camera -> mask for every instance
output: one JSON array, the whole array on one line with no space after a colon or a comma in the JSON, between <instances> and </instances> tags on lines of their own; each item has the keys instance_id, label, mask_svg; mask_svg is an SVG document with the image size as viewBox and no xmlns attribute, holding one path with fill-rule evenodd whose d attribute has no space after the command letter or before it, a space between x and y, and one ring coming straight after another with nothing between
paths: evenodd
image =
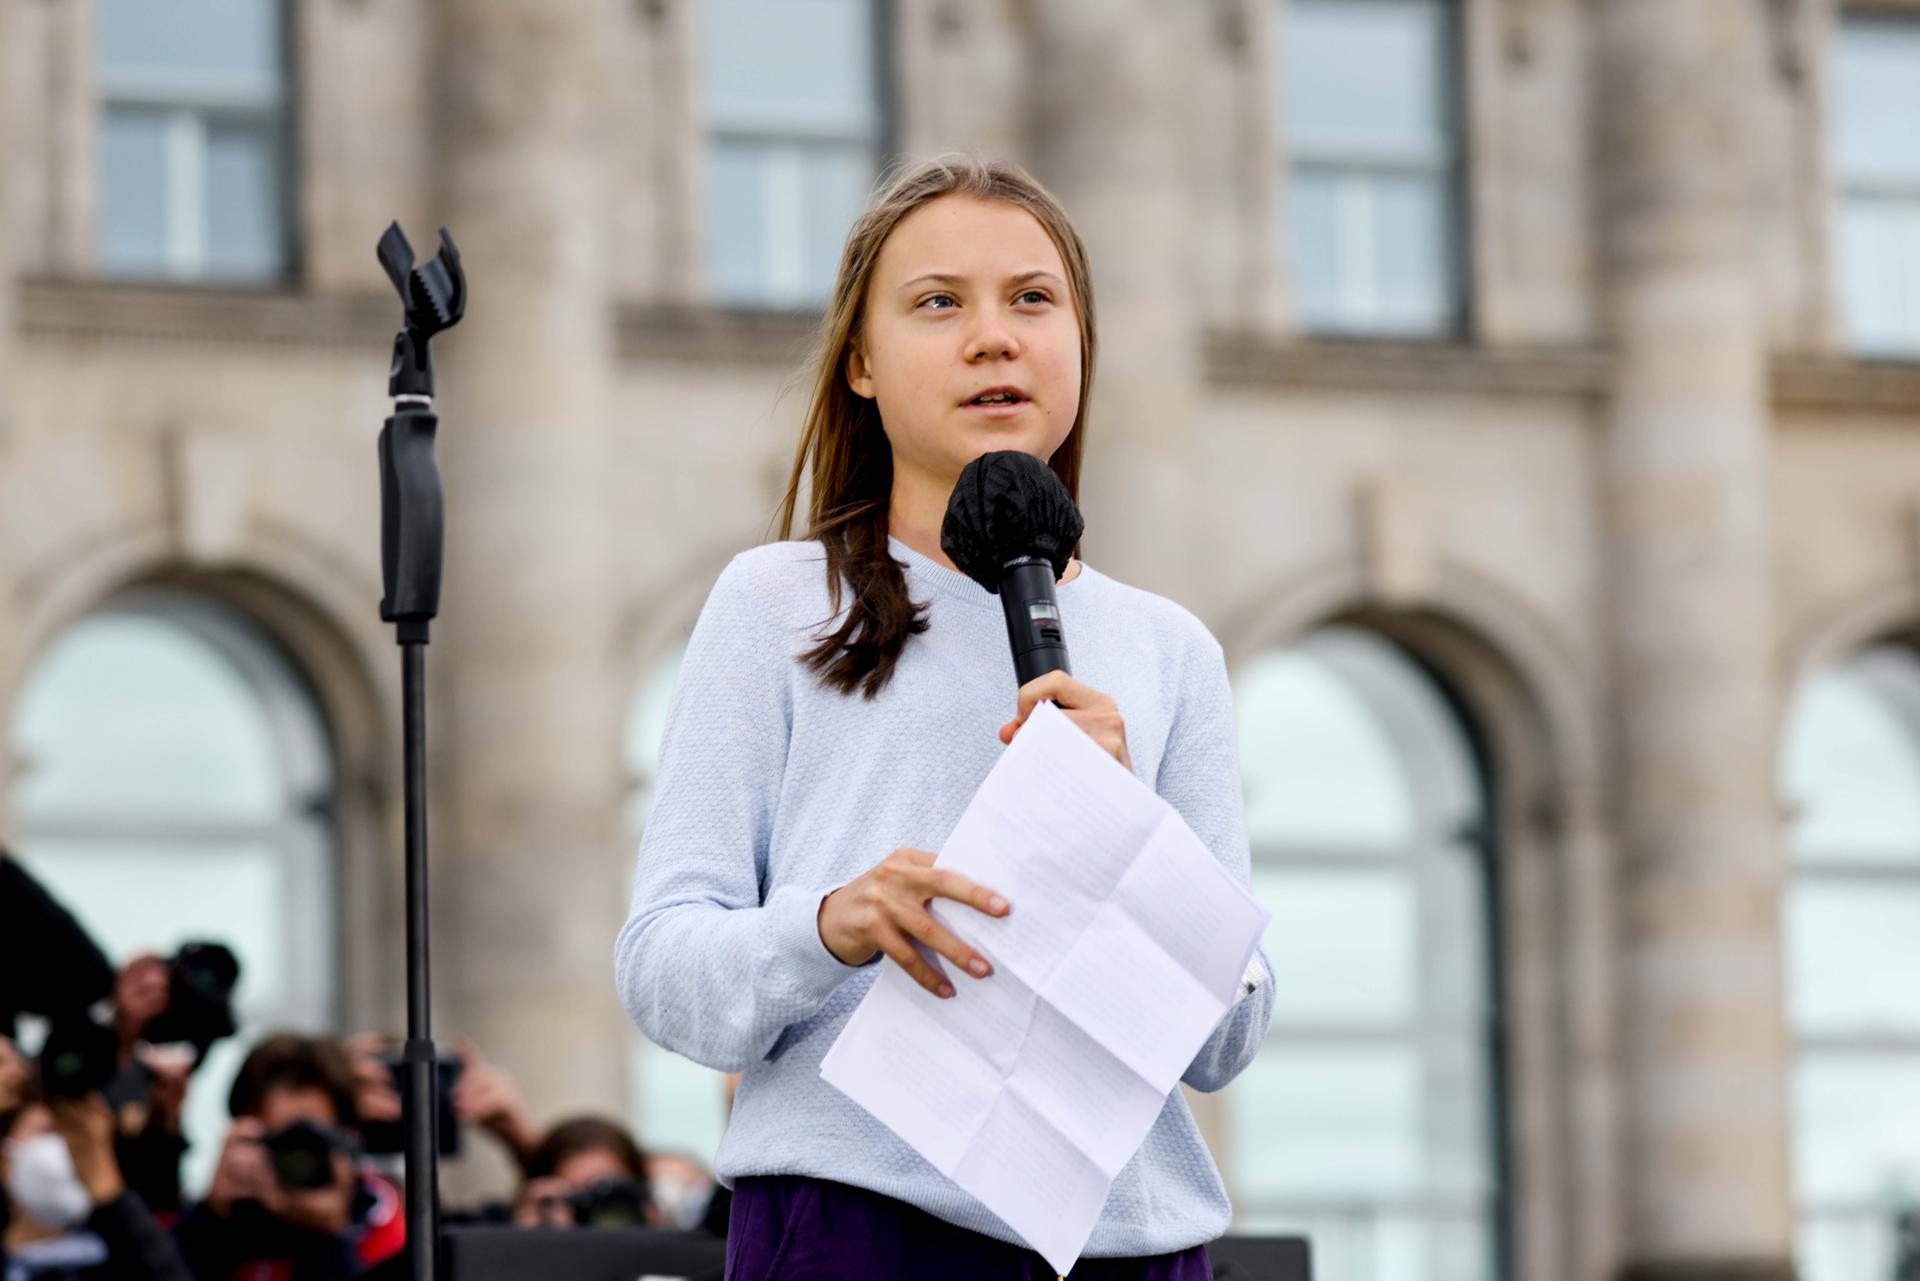
<instances>
[{"instance_id":1,"label":"camera","mask_svg":"<svg viewBox=\"0 0 1920 1281\"><path fill-rule=\"evenodd\" d=\"M105 1093L120 1071L118 1038L112 1029L83 1014L61 1019L51 1026L39 1055L39 1071L42 1090L48 1099L79 1099L96 1092Z\"/></svg>"},{"instance_id":2,"label":"camera","mask_svg":"<svg viewBox=\"0 0 1920 1281\"><path fill-rule=\"evenodd\" d=\"M141 1038L153 1046L181 1042L193 1045L196 1067L213 1042L236 1031L230 999L241 968L231 951L219 943L191 942L183 945L169 963L168 1005L144 1030ZM75 1099L98 1092L115 1108L144 1100L152 1073L142 1062L120 1063L120 1044L114 1030L85 1014L74 1014L54 1021L39 1057L42 1086L49 1097Z\"/></svg>"},{"instance_id":3,"label":"camera","mask_svg":"<svg viewBox=\"0 0 1920 1281\"><path fill-rule=\"evenodd\" d=\"M459 1058L435 1057L435 1083L437 1142L438 1156L457 1157L461 1149L461 1129L453 1108L452 1095L463 1066ZM398 1121L361 1122L360 1129L364 1150L370 1155L389 1155L401 1153L405 1148L405 1116ZM404 1059L398 1054L384 1054L380 1057L386 1065L395 1091L403 1101L408 1098L407 1069Z\"/></svg>"},{"instance_id":4,"label":"camera","mask_svg":"<svg viewBox=\"0 0 1920 1281\"><path fill-rule=\"evenodd\" d=\"M232 1008L232 995L240 974L240 965L232 952L220 943L196 941L183 944L169 963L169 997L167 1007L151 1021L142 1037L151 1044L190 1043L196 1050L196 1064L214 1042L232 1034L237 1030Z\"/></svg>"},{"instance_id":5,"label":"camera","mask_svg":"<svg viewBox=\"0 0 1920 1281\"><path fill-rule=\"evenodd\" d=\"M574 1192L565 1199L577 1227L606 1229L647 1227L650 1196L644 1184L625 1178L606 1178Z\"/></svg>"},{"instance_id":6,"label":"camera","mask_svg":"<svg viewBox=\"0 0 1920 1281\"><path fill-rule=\"evenodd\" d=\"M259 1140L268 1153L275 1176L282 1187L290 1191L307 1191L332 1187L336 1184L335 1154L351 1154L351 1145L342 1133L302 1118L264 1136Z\"/></svg>"}]
</instances>

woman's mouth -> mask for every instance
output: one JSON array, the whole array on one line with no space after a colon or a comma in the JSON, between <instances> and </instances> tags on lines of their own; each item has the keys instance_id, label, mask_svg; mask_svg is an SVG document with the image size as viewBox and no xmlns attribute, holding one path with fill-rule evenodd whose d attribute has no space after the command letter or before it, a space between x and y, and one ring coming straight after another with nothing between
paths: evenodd
<instances>
[{"instance_id":1,"label":"woman's mouth","mask_svg":"<svg viewBox=\"0 0 1920 1281\"><path fill-rule=\"evenodd\" d=\"M1030 403L1027 397L1016 388L995 388L982 393L963 403L962 408L973 413L990 417L1004 417L1017 413Z\"/></svg>"}]
</instances>

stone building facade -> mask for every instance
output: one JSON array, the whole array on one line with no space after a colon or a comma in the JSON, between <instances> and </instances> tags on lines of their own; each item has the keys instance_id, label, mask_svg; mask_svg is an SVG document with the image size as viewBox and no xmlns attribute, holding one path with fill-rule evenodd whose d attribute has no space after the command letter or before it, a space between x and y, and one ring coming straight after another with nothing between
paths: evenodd
<instances>
[{"instance_id":1,"label":"stone building facade","mask_svg":"<svg viewBox=\"0 0 1920 1281\"><path fill-rule=\"evenodd\" d=\"M1789 707L1817 673L1920 629L1920 366L1855 354L1833 246L1832 51L1847 14L1824 0L1459 0L1445 9L1457 117L1459 314L1432 334L1328 336L1304 316L1285 248L1290 205L1274 24L1289 0L893 0L877 8L879 156L968 148L1025 162L1074 214L1095 260L1102 343L1085 498L1090 563L1191 607L1239 665L1333 627L1378 637L1430 675L1470 726L1489 785L1499 1195L1485 1267L1430 1275L1754 1281L1789 1277L1802 1214L1794 1179L1796 1042L1784 986L1790 818L1777 784ZM444 611L431 652L438 1013L512 1068L538 1111L626 1107L630 1031L608 979L631 848L621 740L629 709L733 552L762 540L793 450L812 313L723 301L713 287L701 20L694 0L287 0L285 267L263 284L139 280L102 262L100 0L0 0L0 716L11 722L40 661L82 619L142 594L213 600L273 637L319 707L328 737L332 979L323 1015L341 1028L399 1024L398 656L381 622L374 447L395 310L372 249L386 223L455 229L473 284L470 314L439 355L450 547ZM1228 1119L1234 1093L1199 1105L1223 1151L1264 1139ZM0 757L6 798L33 763ZM1879 3L1888 23L1920 22L1920 6ZM32 850L17 799L0 827Z\"/></svg>"}]
</instances>

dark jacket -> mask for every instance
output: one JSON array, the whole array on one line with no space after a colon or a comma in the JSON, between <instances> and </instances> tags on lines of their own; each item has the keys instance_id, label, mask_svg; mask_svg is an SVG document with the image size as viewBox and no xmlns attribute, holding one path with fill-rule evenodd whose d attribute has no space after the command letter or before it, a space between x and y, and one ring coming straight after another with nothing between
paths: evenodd
<instances>
[{"instance_id":1,"label":"dark jacket","mask_svg":"<svg viewBox=\"0 0 1920 1281\"><path fill-rule=\"evenodd\" d=\"M194 1281L169 1235L159 1228L137 1194L128 1192L95 1208L82 1229L43 1251L31 1251L22 1259L9 1259L0 1253L0 1278L11 1281L20 1276L35 1281ZM53 1261L63 1255L71 1262Z\"/></svg>"},{"instance_id":2,"label":"dark jacket","mask_svg":"<svg viewBox=\"0 0 1920 1281\"><path fill-rule=\"evenodd\" d=\"M0 850L0 1034L13 1038L18 1015L28 1013L54 1018L79 1013L114 992L116 970L76 919L15 861Z\"/></svg>"}]
</instances>

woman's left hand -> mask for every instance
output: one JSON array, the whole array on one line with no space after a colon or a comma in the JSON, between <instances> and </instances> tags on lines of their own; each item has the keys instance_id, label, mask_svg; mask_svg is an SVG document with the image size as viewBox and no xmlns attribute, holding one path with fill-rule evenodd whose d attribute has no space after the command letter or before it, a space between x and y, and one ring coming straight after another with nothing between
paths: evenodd
<instances>
[{"instance_id":1,"label":"woman's left hand","mask_svg":"<svg viewBox=\"0 0 1920 1281\"><path fill-rule=\"evenodd\" d=\"M1043 701L1053 701L1077 725L1131 772L1133 767L1127 745L1124 721L1113 698L1063 672L1055 671L1036 678L1019 689L1016 719L1000 728L999 736L1003 744L1009 744L1037 705Z\"/></svg>"}]
</instances>

